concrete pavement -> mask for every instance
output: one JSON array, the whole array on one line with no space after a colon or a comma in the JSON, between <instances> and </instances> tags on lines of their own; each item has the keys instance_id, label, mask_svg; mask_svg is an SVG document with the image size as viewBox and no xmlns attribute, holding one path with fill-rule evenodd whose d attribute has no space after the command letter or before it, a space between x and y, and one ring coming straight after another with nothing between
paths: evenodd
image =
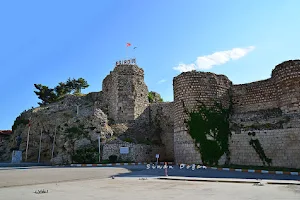
<instances>
[{"instance_id":1,"label":"concrete pavement","mask_svg":"<svg viewBox=\"0 0 300 200\"><path fill-rule=\"evenodd\" d=\"M93 179L98 179L107 178L113 176L117 178L142 177L164 177L165 173L163 169L146 169L146 166L140 165L135 166L102 167L82 167L78 168L74 167L49 167L19 168L6 168L6 170L0 170L0 187L7 187L24 185L41 184L59 182ZM300 176L270 174L262 174L242 172L225 171L221 171L210 169L201 169L195 170L185 169L181 169L174 167L174 169L168 169L168 178L178 179L178 177L182 179L191 179L196 178L209 181L209 180L218 179L220 183L225 180L231 180L231 182L243 182L246 178L248 181L261 182L255 179L268 180L279 180L288 182L291 181L295 181L299 182Z\"/></svg>"},{"instance_id":2,"label":"concrete pavement","mask_svg":"<svg viewBox=\"0 0 300 200\"><path fill-rule=\"evenodd\" d=\"M18 200L20 199L25 200L51 200L55 199L74 200L92 200L96 199L107 200L130 200L134 199L153 200L153 199L160 200L172 199L176 200L189 199L205 199L214 200L218 199L227 200L252 200L257 199L272 200L276 199L293 200L300 200L300 186L290 185L267 185L259 186L252 184L220 183L206 182L171 181L169 180L162 181L154 179L140 180L133 178L118 178L114 179L102 178L103 179L74 181L70 182L49 183L41 185L30 185L4 188L0 188L0 195L1 199ZM38 190L44 190L49 193L39 194L34 193Z\"/></svg>"}]
</instances>

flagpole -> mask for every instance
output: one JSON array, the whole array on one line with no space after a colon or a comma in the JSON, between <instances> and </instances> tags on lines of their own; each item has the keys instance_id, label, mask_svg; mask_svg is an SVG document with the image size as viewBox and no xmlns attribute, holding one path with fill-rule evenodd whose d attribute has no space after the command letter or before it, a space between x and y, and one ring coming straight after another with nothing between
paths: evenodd
<instances>
[{"instance_id":1,"label":"flagpole","mask_svg":"<svg viewBox=\"0 0 300 200\"><path fill-rule=\"evenodd\" d=\"M31 116L29 120L29 125L27 137L26 151L25 161L27 161L28 150L29 142L29 137L31 125Z\"/></svg>"},{"instance_id":2,"label":"flagpole","mask_svg":"<svg viewBox=\"0 0 300 200\"><path fill-rule=\"evenodd\" d=\"M42 127L41 130L40 141L39 148L39 152L38 159L38 163L40 163L40 159L41 147L42 133Z\"/></svg>"}]
</instances>

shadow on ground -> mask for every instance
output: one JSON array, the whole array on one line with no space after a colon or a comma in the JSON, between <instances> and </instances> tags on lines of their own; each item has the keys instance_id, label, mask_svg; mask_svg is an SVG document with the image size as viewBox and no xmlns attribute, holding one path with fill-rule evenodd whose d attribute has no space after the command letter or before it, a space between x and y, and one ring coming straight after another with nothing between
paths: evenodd
<instances>
[{"instance_id":1,"label":"shadow on ground","mask_svg":"<svg viewBox=\"0 0 300 200\"><path fill-rule=\"evenodd\" d=\"M174 166L173 165L174 169L168 169L168 176L194 177L201 178L225 178L248 179L257 179L280 180L300 180L300 176L295 175L265 174L245 172L224 171L211 169L194 169L196 170L188 169L180 169L179 166ZM126 166L125 168L129 170L131 172L116 175L115 177L154 177L165 176L165 170L163 169L147 169L146 166Z\"/></svg>"}]
</instances>

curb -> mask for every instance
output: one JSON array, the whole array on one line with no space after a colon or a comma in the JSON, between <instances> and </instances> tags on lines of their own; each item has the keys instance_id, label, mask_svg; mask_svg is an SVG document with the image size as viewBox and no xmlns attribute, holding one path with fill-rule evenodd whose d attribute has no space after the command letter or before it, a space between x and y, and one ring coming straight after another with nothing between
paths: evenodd
<instances>
[{"instance_id":1,"label":"curb","mask_svg":"<svg viewBox=\"0 0 300 200\"><path fill-rule=\"evenodd\" d=\"M275 185L300 185L300 181L296 181L282 180L278 181L274 180L262 180L244 179L227 179L205 178L195 178L177 177L159 177L156 179L163 180L170 180L181 181L185 181L204 182L212 182L231 183L247 183L256 184L263 183Z\"/></svg>"},{"instance_id":2,"label":"curb","mask_svg":"<svg viewBox=\"0 0 300 200\"><path fill-rule=\"evenodd\" d=\"M244 172L253 173L268 174L285 175L290 175L299 176L300 174L299 172L295 172L279 171L274 171L262 170L246 169L241 169L229 168L225 168L209 167L207 166L204 168L209 169L210 169L222 171L227 171ZM183 165L187 167L185 168L191 168L193 165L179 164L178 164L179 166ZM195 166L193 167L200 166L202 165L194 165Z\"/></svg>"},{"instance_id":3,"label":"curb","mask_svg":"<svg viewBox=\"0 0 300 200\"><path fill-rule=\"evenodd\" d=\"M262 181L248 180L236 180L220 179L213 179L201 178L203 179L197 178L198 179L194 178L195 179L187 178L181 178L171 177L173 178L169 177L160 177L156 179L163 180L170 180L181 181L185 181L202 182L213 182L230 183L249 183L256 184L254 183L259 183Z\"/></svg>"},{"instance_id":4,"label":"curb","mask_svg":"<svg viewBox=\"0 0 300 200\"><path fill-rule=\"evenodd\" d=\"M207 167L204 166L205 169L211 169L221 171L230 171L241 172L254 173L267 174L286 175L300 176L300 172L296 172L278 171L258 170L250 169L243 169L227 168ZM119 163L99 164L72 164L69 166L74 167L97 167L116 166L126 166L143 165L154 164L156 163L139 162L137 163ZM192 166L194 165L180 164L172 162L167 162L169 166L170 165L177 165L179 166L184 165L184 168L188 169L193 167ZM198 168L198 166L199 166L203 167L203 166L203 165L197 165L195 163L194 168ZM164 162L159 162L160 165L164 165Z\"/></svg>"},{"instance_id":5,"label":"curb","mask_svg":"<svg viewBox=\"0 0 300 200\"><path fill-rule=\"evenodd\" d=\"M242 169L226 168L221 168L211 167L207 167L207 168L215 170L223 171L227 171L244 172L253 173L268 174L285 175L296 175L296 176L300 175L299 172L294 172L278 171L274 171L262 170L246 169Z\"/></svg>"},{"instance_id":6,"label":"curb","mask_svg":"<svg viewBox=\"0 0 300 200\"><path fill-rule=\"evenodd\" d=\"M140 162L138 163L117 163L101 164L72 164L69 166L74 167L97 167L114 166L126 166L139 165L143 165L152 164L154 163ZM171 162L167 162L169 166L170 165L175 165L175 163ZM165 163L163 162L159 162L160 165L162 165Z\"/></svg>"}]
</instances>

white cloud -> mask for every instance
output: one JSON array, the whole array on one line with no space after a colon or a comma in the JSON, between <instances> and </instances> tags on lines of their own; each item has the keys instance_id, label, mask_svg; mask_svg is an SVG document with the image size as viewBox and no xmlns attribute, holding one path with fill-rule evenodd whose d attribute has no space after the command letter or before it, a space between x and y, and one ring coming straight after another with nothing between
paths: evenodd
<instances>
[{"instance_id":1,"label":"white cloud","mask_svg":"<svg viewBox=\"0 0 300 200\"><path fill-rule=\"evenodd\" d=\"M250 52L256 48L254 46L250 46L246 48L235 48L231 50L225 51L216 52L210 55L201 56L196 59L195 63L187 64L180 63L177 67L172 68L181 72L185 72L193 70L204 70L211 69L213 66L220 65L224 64L231 60L236 60L242 57L243 57Z\"/></svg>"},{"instance_id":2,"label":"white cloud","mask_svg":"<svg viewBox=\"0 0 300 200\"><path fill-rule=\"evenodd\" d=\"M156 83L161 84L167 81L164 79L163 79L161 80Z\"/></svg>"}]
</instances>

